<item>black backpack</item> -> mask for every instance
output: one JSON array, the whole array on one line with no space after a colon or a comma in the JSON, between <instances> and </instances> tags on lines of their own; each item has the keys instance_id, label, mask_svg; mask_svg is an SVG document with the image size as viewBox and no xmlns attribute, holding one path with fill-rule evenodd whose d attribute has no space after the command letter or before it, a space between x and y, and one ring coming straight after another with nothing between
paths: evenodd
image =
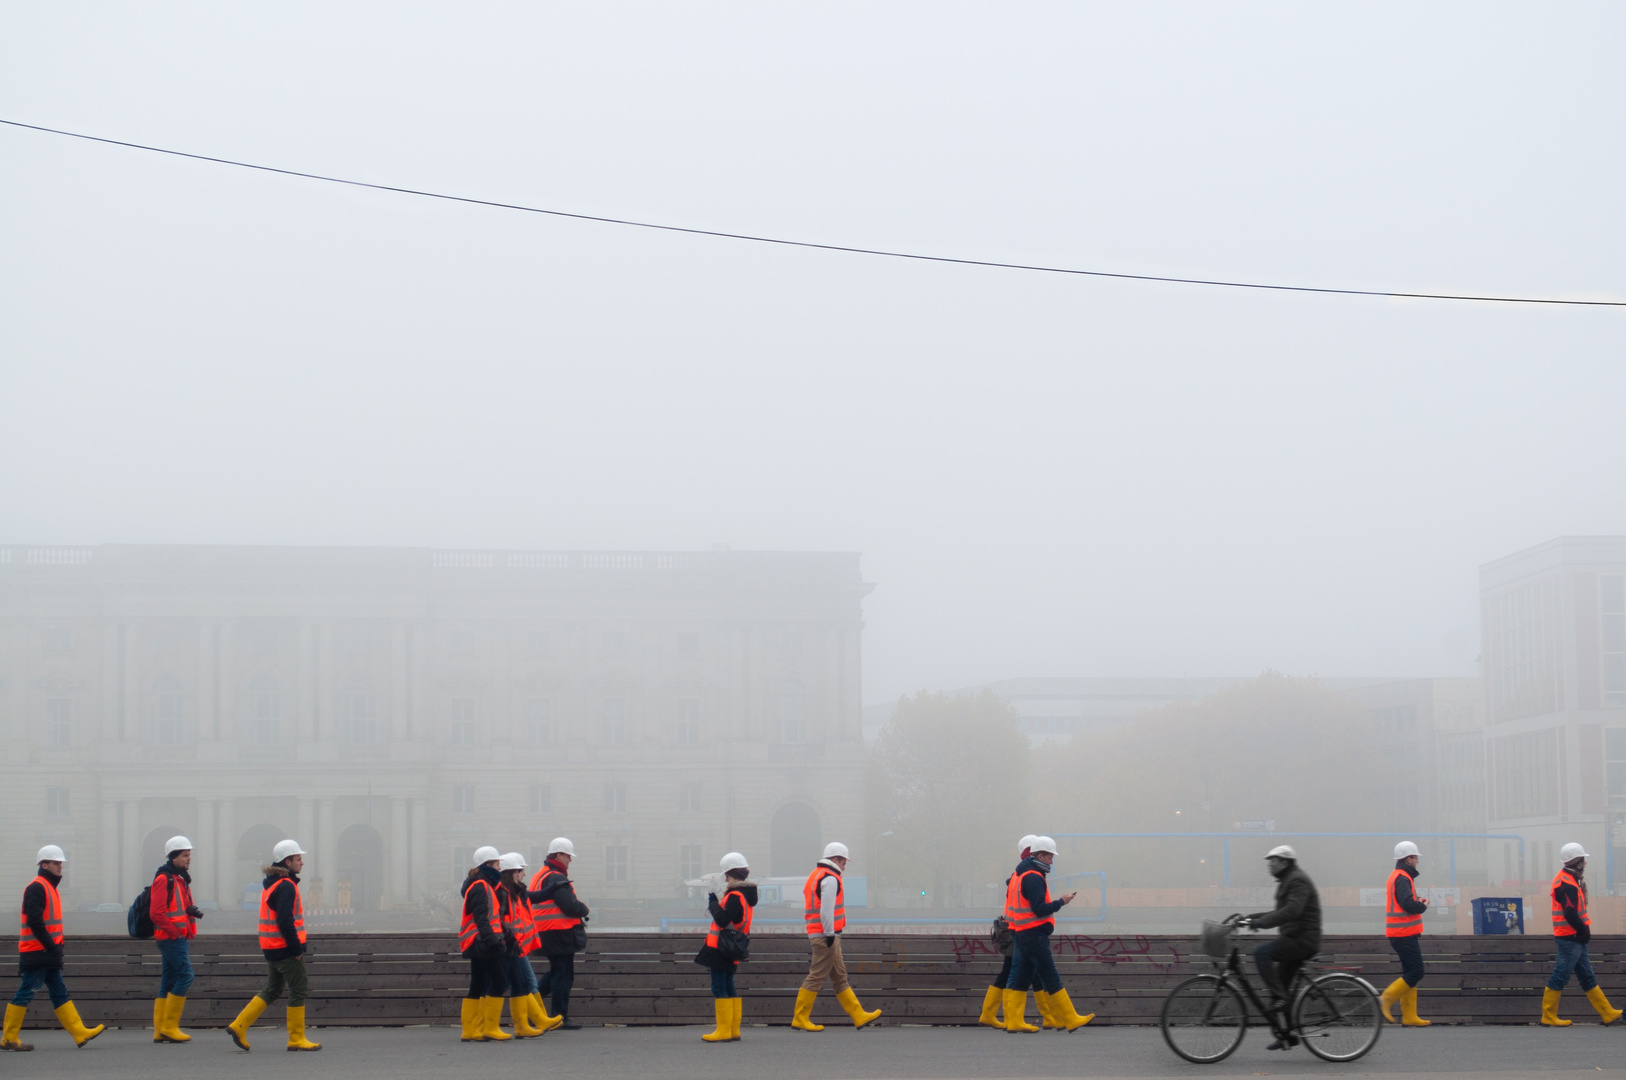
<instances>
[{"instance_id":1,"label":"black backpack","mask_svg":"<svg viewBox=\"0 0 1626 1080\"><path fill-rule=\"evenodd\" d=\"M151 917L151 886L149 885L138 896L127 911L127 927L129 936L138 939L149 939L154 938L155 930Z\"/></svg>"}]
</instances>

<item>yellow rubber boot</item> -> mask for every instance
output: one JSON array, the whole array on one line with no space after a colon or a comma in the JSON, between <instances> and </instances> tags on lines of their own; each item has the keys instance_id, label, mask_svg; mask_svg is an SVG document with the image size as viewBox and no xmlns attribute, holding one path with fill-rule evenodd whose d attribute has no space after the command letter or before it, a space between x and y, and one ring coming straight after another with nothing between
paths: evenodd
<instances>
[{"instance_id":1,"label":"yellow rubber boot","mask_svg":"<svg viewBox=\"0 0 1626 1080\"><path fill-rule=\"evenodd\" d=\"M514 1037L500 1028L500 1021L503 998L492 996L480 999L481 1007L481 1019L480 1032L486 1041L508 1041Z\"/></svg>"},{"instance_id":2,"label":"yellow rubber boot","mask_svg":"<svg viewBox=\"0 0 1626 1080\"><path fill-rule=\"evenodd\" d=\"M986 990L981 1013L978 1020L979 1024L995 1027L1002 1026L998 1014L1002 996L1002 988L990 985Z\"/></svg>"},{"instance_id":3,"label":"yellow rubber boot","mask_svg":"<svg viewBox=\"0 0 1626 1080\"><path fill-rule=\"evenodd\" d=\"M1034 1033L1040 1031L1038 1027L1026 1023L1025 1015L1027 993L1022 991L1007 990L1003 991L1002 997L1005 1020L1005 1031L1009 1033Z\"/></svg>"},{"instance_id":4,"label":"yellow rubber boot","mask_svg":"<svg viewBox=\"0 0 1626 1080\"><path fill-rule=\"evenodd\" d=\"M730 1000L732 1004L731 1017L731 1035L733 1041L741 1041L741 1028L743 1017L743 998L735 997Z\"/></svg>"},{"instance_id":5,"label":"yellow rubber boot","mask_svg":"<svg viewBox=\"0 0 1626 1080\"><path fill-rule=\"evenodd\" d=\"M1032 994L1041 1017L1041 1029L1060 1029L1063 1025L1053 1016L1050 995L1041 990L1035 989Z\"/></svg>"},{"instance_id":6,"label":"yellow rubber boot","mask_svg":"<svg viewBox=\"0 0 1626 1080\"><path fill-rule=\"evenodd\" d=\"M287 1050L292 1051L320 1051L321 1044L307 1040L305 1036L306 1022L306 1006L288 1006L286 1019L288 1038Z\"/></svg>"},{"instance_id":7,"label":"yellow rubber boot","mask_svg":"<svg viewBox=\"0 0 1626 1080\"><path fill-rule=\"evenodd\" d=\"M246 1035L248 1030L269 1005L264 999L256 995L245 1006L227 1028L229 1034L240 1049L248 1052L251 1048Z\"/></svg>"},{"instance_id":8,"label":"yellow rubber boot","mask_svg":"<svg viewBox=\"0 0 1626 1080\"><path fill-rule=\"evenodd\" d=\"M1572 1021L1561 1019L1557 1016L1557 1008L1560 1001L1562 992L1550 989L1544 989L1542 1011L1540 1023L1545 1026L1552 1026L1559 1027L1572 1025Z\"/></svg>"},{"instance_id":9,"label":"yellow rubber boot","mask_svg":"<svg viewBox=\"0 0 1626 1080\"><path fill-rule=\"evenodd\" d=\"M168 1000L167 995L154 999L153 1024L153 1043L160 1043L164 1041L163 1033Z\"/></svg>"},{"instance_id":10,"label":"yellow rubber boot","mask_svg":"<svg viewBox=\"0 0 1626 1080\"><path fill-rule=\"evenodd\" d=\"M1410 988L1404 980L1396 978L1382 993L1379 998L1380 1009L1386 1021L1390 1023L1396 1023L1392 1010L1395 1004L1402 1001L1405 995Z\"/></svg>"},{"instance_id":11,"label":"yellow rubber boot","mask_svg":"<svg viewBox=\"0 0 1626 1080\"><path fill-rule=\"evenodd\" d=\"M82 1047L105 1030L104 1024L88 1029L81 1019L73 1002L68 1001L54 1011L63 1028L74 1038L77 1047Z\"/></svg>"},{"instance_id":12,"label":"yellow rubber boot","mask_svg":"<svg viewBox=\"0 0 1626 1080\"><path fill-rule=\"evenodd\" d=\"M531 1013L532 1000L527 994L508 998L509 1008L514 1037L519 1038L530 1038L539 1036L543 1033L541 1029L533 1025Z\"/></svg>"},{"instance_id":13,"label":"yellow rubber boot","mask_svg":"<svg viewBox=\"0 0 1626 1080\"><path fill-rule=\"evenodd\" d=\"M717 1042L732 1041L732 1008L731 999L723 998L714 998L714 1005L716 1026L713 1032L702 1035L702 1040L708 1042Z\"/></svg>"},{"instance_id":14,"label":"yellow rubber boot","mask_svg":"<svg viewBox=\"0 0 1626 1080\"><path fill-rule=\"evenodd\" d=\"M179 1024L184 1011L186 1001L184 997L171 994L167 997L164 1018L163 1038L166 1042L181 1043L191 1041L191 1037L180 1030Z\"/></svg>"},{"instance_id":15,"label":"yellow rubber boot","mask_svg":"<svg viewBox=\"0 0 1626 1080\"><path fill-rule=\"evenodd\" d=\"M810 1017L812 1008L817 995L816 991L801 989L798 993L791 1025L793 1029L815 1032L824 1031L823 1025L812 1023Z\"/></svg>"},{"instance_id":16,"label":"yellow rubber boot","mask_svg":"<svg viewBox=\"0 0 1626 1080\"><path fill-rule=\"evenodd\" d=\"M2 1033L0 1033L0 1050L21 1052L32 1051L34 1045L21 1042L20 1037L21 1028L26 1012L26 1006L18 1006L14 1004L7 1004Z\"/></svg>"},{"instance_id":17,"label":"yellow rubber boot","mask_svg":"<svg viewBox=\"0 0 1626 1080\"><path fill-rule=\"evenodd\" d=\"M485 1041L484 1036L481 1031L481 1017L482 999L464 997L461 1004L461 1018L462 1026L461 1041Z\"/></svg>"},{"instance_id":18,"label":"yellow rubber boot","mask_svg":"<svg viewBox=\"0 0 1626 1080\"><path fill-rule=\"evenodd\" d=\"M1595 986L1592 990L1588 991L1586 996L1597 1012L1602 1023L1607 1026L1613 1024L1622 1018L1623 1011L1612 1007L1601 987Z\"/></svg>"},{"instance_id":19,"label":"yellow rubber boot","mask_svg":"<svg viewBox=\"0 0 1626 1080\"><path fill-rule=\"evenodd\" d=\"M564 1022L561 1016L550 1016L547 1012L545 1003L539 992L531 994L533 1021L533 1025L545 1033L561 1026Z\"/></svg>"},{"instance_id":20,"label":"yellow rubber boot","mask_svg":"<svg viewBox=\"0 0 1626 1080\"><path fill-rule=\"evenodd\" d=\"M855 1029L860 1029L871 1023L883 1014L881 1010L868 1011L864 1009L854 991L850 987L837 994L837 1001L850 1017Z\"/></svg>"},{"instance_id":21,"label":"yellow rubber boot","mask_svg":"<svg viewBox=\"0 0 1626 1080\"><path fill-rule=\"evenodd\" d=\"M1401 998L1402 1014L1401 1025L1411 1027L1421 1027L1430 1026L1431 1021L1420 1018L1417 1012L1418 993L1416 987L1409 987Z\"/></svg>"},{"instance_id":22,"label":"yellow rubber boot","mask_svg":"<svg viewBox=\"0 0 1626 1080\"><path fill-rule=\"evenodd\" d=\"M1069 1033L1087 1024L1094 1019L1095 1013L1080 1015L1072 1004L1067 990L1063 988L1050 996L1050 1007L1052 1016L1063 1029Z\"/></svg>"}]
</instances>

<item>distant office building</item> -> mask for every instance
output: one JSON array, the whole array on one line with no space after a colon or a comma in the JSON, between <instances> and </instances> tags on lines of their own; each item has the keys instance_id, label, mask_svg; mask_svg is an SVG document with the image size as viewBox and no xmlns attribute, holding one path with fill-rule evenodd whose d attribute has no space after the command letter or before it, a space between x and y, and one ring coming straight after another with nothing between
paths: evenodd
<instances>
[{"instance_id":1,"label":"distant office building","mask_svg":"<svg viewBox=\"0 0 1626 1080\"><path fill-rule=\"evenodd\" d=\"M521 851L535 866L553 835L572 837L582 895L603 900L673 897L732 848L747 852L760 874L805 874L831 837L862 851L864 752L860 727L861 601L868 591L854 553L677 553L129 546L0 549L0 795L8 828L0 832L0 865L26 868L41 843L61 843L72 862L65 892L70 903L128 903L161 863L163 840L183 832L197 844L194 895L229 907L257 894L260 867L276 841L291 835L310 849L305 880L326 906L393 907L455 890L477 845Z\"/></svg>"},{"instance_id":2,"label":"distant office building","mask_svg":"<svg viewBox=\"0 0 1626 1080\"><path fill-rule=\"evenodd\" d=\"M1579 841L1595 856L1588 876L1594 883L1616 882L1626 836L1621 817L1626 813L1626 537L1564 537L1481 566L1482 669L1486 698L1490 829L1523 835L1527 845L1526 878L1544 882L1557 871L1556 850L1568 841ZM1510 880L1518 877L1516 844L1503 843L1499 876Z\"/></svg>"}]
</instances>

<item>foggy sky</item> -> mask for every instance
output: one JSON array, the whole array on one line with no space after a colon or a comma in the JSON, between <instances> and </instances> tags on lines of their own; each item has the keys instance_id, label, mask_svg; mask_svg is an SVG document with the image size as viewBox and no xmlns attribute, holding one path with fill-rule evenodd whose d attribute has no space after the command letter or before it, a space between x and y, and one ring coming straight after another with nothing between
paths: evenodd
<instances>
[{"instance_id":1,"label":"foggy sky","mask_svg":"<svg viewBox=\"0 0 1626 1080\"><path fill-rule=\"evenodd\" d=\"M908 263L655 233L364 192L0 128L0 543L422 544L447 547L862 550L868 580L865 701L1019 675L1473 674L1478 641L1477 565L1561 534L1626 533L1626 312L1251 293ZM0 9L0 117L218 156L574 211L837 243L1113 270L1351 287L1626 298L1621 4L1249 5L324 5L7 5Z\"/></svg>"}]
</instances>

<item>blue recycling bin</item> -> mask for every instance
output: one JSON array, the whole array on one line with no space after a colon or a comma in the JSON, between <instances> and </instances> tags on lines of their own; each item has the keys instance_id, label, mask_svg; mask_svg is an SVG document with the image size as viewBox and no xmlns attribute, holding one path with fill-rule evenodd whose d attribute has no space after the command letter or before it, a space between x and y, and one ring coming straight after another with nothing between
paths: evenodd
<instances>
[{"instance_id":1,"label":"blue recycling bin","mask_svg":"<svg viewBox=\"0 0 1626 1080\"><path fill-rule=\"evenodd\" d=\"M1522 898L1481 897L1472 900L1473 930L1474 935L1495 935L1524 934L1524 924Z\"/></svg>"}]
</instances>

